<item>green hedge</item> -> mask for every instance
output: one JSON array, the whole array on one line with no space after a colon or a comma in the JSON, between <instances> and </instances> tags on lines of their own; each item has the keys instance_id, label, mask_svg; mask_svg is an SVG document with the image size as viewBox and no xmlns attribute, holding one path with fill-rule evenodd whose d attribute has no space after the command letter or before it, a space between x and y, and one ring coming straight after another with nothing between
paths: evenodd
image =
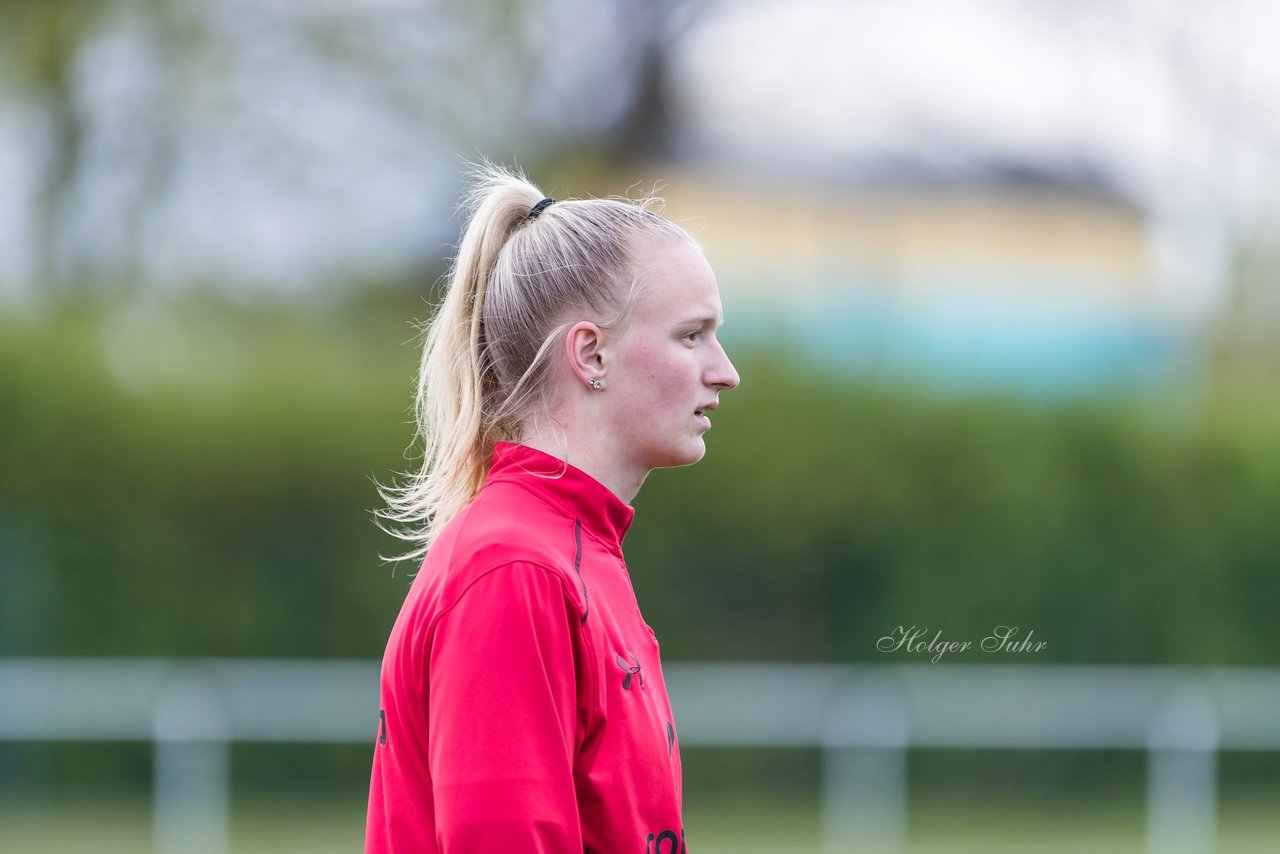
<instances>
[{"instance_id":1,"label":"green hedge","mask_svg":"<svg viewBox=\"0 0 1280 854\"><path fill-rule=\"evenodd\" d=\"M782 353L737 348L743 387L724 395L704 461L691 469L654 472L640 495L626 551L638 596L670 659L925 660L921 654L878 653L875 641L900 626L923 626L953 640L980 640L999 625L1014 625L1048 644L1036 655L957 654L950 659L1274 665L1280 630L1268 610L1280 597L1280 476L1273 431L1258 428L1256 411L1237 416L1108 402L1045 407L992 398L948 399L818 373ZM245 307L198 296L160 311L55 309L37 321L8 318L0 329L0 654L377 657L407 584L410 566L393 572L376 558L398 544L373 526L374 486L402 468L416 351L409 319L424 306L408 296L308 313L287 305Z\"/></svg>"}]
</instances>

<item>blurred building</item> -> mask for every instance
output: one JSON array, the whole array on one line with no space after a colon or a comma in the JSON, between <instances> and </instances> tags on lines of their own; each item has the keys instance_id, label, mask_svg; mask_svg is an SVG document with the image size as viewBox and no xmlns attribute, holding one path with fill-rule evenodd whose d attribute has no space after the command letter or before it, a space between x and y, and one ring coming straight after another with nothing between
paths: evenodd
<instances>
[{"instance_id":1,"label":"blurred building","mask_svg":"<svg viewBox=\"0 0 1280 854\"><path fill-rule=\"evenodd\" d=\"M698 235L719 274L727 313L726 337L742 341L768 339L816 359L820 368L917 380L935 388L993 387L1044 396L1149 386L1175 368L1186 336L1161 307L1145 217L1135 206L1113 195L1048 184L927 182L845 186L752 182L669 168L653 169L671 175L667 213Z\"/></svg>"}]
</instances>

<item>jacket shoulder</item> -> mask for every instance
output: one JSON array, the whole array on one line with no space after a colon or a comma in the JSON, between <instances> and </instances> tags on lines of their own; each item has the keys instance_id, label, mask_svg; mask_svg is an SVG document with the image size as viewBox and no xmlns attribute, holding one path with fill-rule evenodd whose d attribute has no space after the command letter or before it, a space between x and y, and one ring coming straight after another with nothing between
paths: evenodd
<instances>
[{"instance_id":1,"label":"jacket shoulder","mask_svg":"<svg viewBox=\"0 0 1280 854\"><path fill-rule=\"evenodd\" d=\"M442 531L423 565L422 572L440 586L440 604L447 607L476 579L506 564L522 563L540 566L560 576L567 589L576 600L575 560L579 542L574 521L522 486L511 483L495 483L489 485L456 517Z\"/></svg>"}]
</instances>

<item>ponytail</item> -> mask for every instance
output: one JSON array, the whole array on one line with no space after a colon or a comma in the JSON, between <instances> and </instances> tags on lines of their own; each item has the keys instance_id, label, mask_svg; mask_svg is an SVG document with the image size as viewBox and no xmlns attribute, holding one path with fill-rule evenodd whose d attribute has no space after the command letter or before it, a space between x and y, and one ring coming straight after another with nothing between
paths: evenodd
<instances>
[{"instance_id":1,"label":"ponytail","mask_svg":"<svg viewBox=\"0 0 1280 854\"><path fill-rule=\"evenodd\" d=\"M649 210L658 200L651 195L638 202L613 199L570 200L545 207L534 220L529 214L545 195L521 173L485 162L472 168L470 185L462 200L465 224L462 239L447 275L446 293L433 318L426 325L414 407L417 441L421 442L422 465L403 486L377 487L387 506L375 516L401 526L382 529L416 547L386 561L421 560L442 528L472 500L486 481L496 441L519 441L522 422L546 405L546 355L566 324L551 327L569 307L583 309L606 328L622 321L637 296L631 249L645 235L691 240L686 231Z\"/></svg>"}]
</instances>

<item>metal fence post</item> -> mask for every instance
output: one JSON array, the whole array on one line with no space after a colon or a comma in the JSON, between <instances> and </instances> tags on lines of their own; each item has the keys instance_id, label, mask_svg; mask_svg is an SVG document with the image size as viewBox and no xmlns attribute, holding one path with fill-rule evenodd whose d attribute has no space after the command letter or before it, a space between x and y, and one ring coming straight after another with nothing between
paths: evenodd
<instances>
[{"instance_id":1,"label":"metal fence post","mask_svg":"<svg viewBox=\"0 0 1280 854\"><path fill-rule=\"evenodd\" d=\"M906 835L906 750L908 735L904 704L897 691L887 684L867 682L851 686L836 703L823 736L823 847L825 852L873 852L877 854L893 854L903 849Z\"/></svg>"},{"instance_id":2,"label":"metal fence post","mask_svg":"<svg viewBox=\"0 0 1280 854\"><path fill-rule=\"evenodd\" d=\"M154 757L153 797L153 843L156 854L225 854L229 849L229 724L222 700L210 679L190 672L179 673L157 698L153 719Z\"/></svg>"},{"instance_id":3,"label":"metal fence post","mask_svg":"<svg viewBox=\"0 0 1280 854\"><path fill-rule=\"evenodd\" d=\"M1218 743L1218 720L1214 704L1203 688L1196 684L1185 684L1177 689L1151 721L1148 743L1147 851L1151 854L1197 854L1213 851L1216 832L1216 753Z\"/></svg>"}]
</instances>

